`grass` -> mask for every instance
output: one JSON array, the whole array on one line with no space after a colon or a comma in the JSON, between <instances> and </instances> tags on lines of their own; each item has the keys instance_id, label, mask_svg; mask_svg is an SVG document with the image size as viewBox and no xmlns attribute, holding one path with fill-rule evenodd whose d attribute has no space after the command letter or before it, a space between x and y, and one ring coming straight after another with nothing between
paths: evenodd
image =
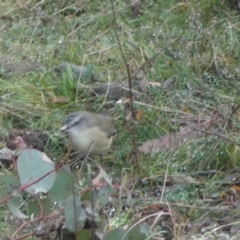
<instances>
[{"instance_id":1,"label":"grass","mask_svg":"<svg viewBox=\"0 0 240 240\"><path fill-rule=\"evenodd\" d=\"M64 62L87 66L93 65L99 83L127 81L127 72L117 44L110 2L106 1L59 2L40 2L32 0L27 2L1 2L0 17L2 24L0 44L0 69L3 74L0 80L0 96L5 96L0 103L0 129L3 134L14 129L41 129L48 132L54 146L51 153L59 160L58 156L62 156L65 149L61 148L61 135L59 131L65 116L70 112L79 110L98 111L110 110L115 118L117 132L110 155L106 156L110 175L112 170L121 178L121 168L130 168L134 177L138 176L131 158L132 142L132 132L124 121L126 109L116 106L115 102L107 100L104 96L97 98L85 87L98 84L87 80L77 80L67 73L58 77L51 68ZM143 1L140 8L142 15L132 21L129 17L130 10L124 1L114 1L117 20L118 32L125 57L129 63L131 73L135 72L142 64L161 51L159 56L144 67L140 74L140 79L144 78L152 82L164 83L167 79L175 77L175 81L166 89L151 87L145 95L138 97L137 101L149 104L146 106L137 104L133 106L144 113L144 117L136 124L137 145L169 134L178 132L181 127L194 121L184 119L185 114L189 113L209 119L216 114L215 124L212 130L219 132L239 142L239 112L232 109L239 104L240 76L239 67L239 14L230 2L214 0L190 1L181 2L174 0L157 2L153 0ZM218 170L219 172L233 169L239 166L238 147L214 136L204 135L200 138L189 142L172 152L143 155L139 155L140 173L145 177L156 175L182 173L186 174L197 171ZM173 199L189 203L198 198L196 187L186 189L166 198L169 202ZM71 100L65 103L51 103L52 96L63 96ZM135 90L139 91L139 81L133 79ZM177 42L167 47L172 41L181 36ZM44 14L48 14L53 19L48 21ZM206 178L211 184L212 178ZM170 164L167 170L168 160Z\"/></svg>"}]
</instances>

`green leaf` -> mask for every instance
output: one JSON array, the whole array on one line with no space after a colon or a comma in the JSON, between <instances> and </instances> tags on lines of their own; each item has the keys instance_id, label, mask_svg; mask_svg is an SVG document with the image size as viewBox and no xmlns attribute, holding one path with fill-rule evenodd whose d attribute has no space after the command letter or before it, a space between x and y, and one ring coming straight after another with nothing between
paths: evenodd
<instances>
[{"instance_id":1,"label":"green leaf","mask_svg":"<svg viewBox=\"0 0 240 240\"><path fill-rule=\"evenodd\" d=\"M9 196L11 194L16 195L14 194L18 194L17 188L18 189L20 185L19 181L15 176L11 175L3 174L4 175L0 175L0 199L1 201L5 198Z\"/></svg>"},{"instance_id":2,"label":"green leaf","mask_svg":"<svg viewBox=\"0 0 240 240\"><path fill-rule=\"evenodd\" d=\"M104 229L109 223L109 216L105 215L107 214L101 213L100 213L98 217L99 221L96 221L94 218L95 223L96 222L98 229Z\"/></svg>"},{"instance_id":3,"label":"green leaf","mask_svg":"<svg viewBox=\"0 0 240 240\"><path fill-rule=\"evenodd\" d=\"M127 239L136 240L145 240L147 236L143 233L141 233L138 229L134 228L135 229L131 229L127 234Z\"/></svg>"},{"instance_id":4,"label":"green leaf","mask_svg":"<svg viewBox=\"0 0 240 240\"><path fill-rule=\"evenodd\" d=\"M1 202L4 198L6 198L12 194L13 196L12 198L7 201L7 205L13 214L19 218L24 219L28 217L19 210L20 202L20 198L15 196L19 195L18 189L20 184L18 179L14 176L12 175L0 175L0 198Z\"/></svg>"},{"instance_id":5,"label":"green leaf","mask_svg":"<svg viewBox=\"0 0 240 240\"><path fill-rule=\"evenodd\" d=\"M139 231L147 236L151 235L150 234L149 230L149 226L145 223L142 223L138 225Z\"/></svg>"},{"instance_id":6,"label":"green leaf","mask_svg":"<svg viewBox=\"0 0 240 240\"><path fill-rule=\"evenodd\" d=\"M117 228L111 231L107 232L103 239L104 240L110 240L114 239L115 240L144 240L146 239L146 235L142 233L137 229L131 229L126 235L126 230L124 230L121 228Z\"/></svg>"},{"instance_id":7,"label":"green leaf","mask_svg":"<svg viewBox=\"0 0 240 240\"><path fill-rule=\"evenodd\" d=\"M19 209L20 203L20 199L16 197L14 197L10 199L7 203L7 205L13 214L17 217L21 219L25 219L29 217L28 216L22 213Z\"/></svg>"},{"instance_id":8,"label":"green leaf","mask_svg":"<svg viewBox=\"0 0 240 240\"><path fill-rule=\"evenodd\" d=\"M103 186L105 187L101 187L98 191L99 191L98 199L97 201L100 208L102 208L106 206L106 205L109 201L109 197L114 194L115 190L115 189L110 186Z\"/></svg>"},{"instance_id":9,"label":"green leaf","mask_svg":"<svg viewBox=\"0 0 240 240\"><path fill-rule=\"evenodd\" d=\"M117 228L115 229L110 231L106 233L103 239L104 240L121 240L122 238L125 234L126 230L125 230L121 228ZM128 239L126 238L124 238L124 240Z\"/></svg>"},{"instance_id":10,"label":"green leaf","mask_svg":"<svg viewBox=\"0 0 240 240\"><path fill-rule=\"evenodd\" d=\"M86 215L85 211L81 206L81 204L79 196L75 195L70 195L72 196L69 196L66 202L64 207L65 219L65 224L68 230L72 232L78 232L84 226L86 219Z\"/></svg>"},{"instance_id":11,"label":"green leaf","mask_svg":"<svg viewBox=\"0 0 240 240\"><path fill-rule=\"evenodd\" d=\"M87 189L81 196L82 201L87 201L96 203L95 202L97 201L99 192L97 191L99 190L93 189Z\"/></svg>"},{"instance_id":12,"label":"green leaf","mask_svg":"<svg viewBox=\"0 0 240 240\"><path fill-rule=\"evenodd\" d=\"M92 239L91 236L90 230L84 229L82 229L78 232L76 240L91 240Z\"/></svg>"},{"instance_id":13,"label":"green leaf","mask_svg":"<svg viewBox=\"0 0 240 240\"><path fill-rule=\"evenodd\" d=\"M111 179L105 171L103 169L102 175L105 181L110 185L112 184L112 180Z\"/></svg>"},{"instance_id":14,"label":"green leaf","mask_svg":"<svg viewBox=\"0 0 240 240\"><path fill-rule=\"evenodd\" d=\"M52 201L56 202L61 205L68 197L76 192L76 190L75 189L78 184L77 178L72 174L70 168L66 166L64 166L57 172L55 181L52 187L49 191L49 196L52 200Z\"/></svg>"},{"instance_id":15,"label":"green leaf","mask_svg":"<svg viewBox=\"0 0 240 240\"><path fill-rule=\"evenodd\" d=\"M34 215L34 217L38 217L40 214L40 209L38 204L36 200L34 202L34 199L29 202L28 201L27 208L27 212L29 216ZM45 198L43 199L39 199L39 201L41 205L43 210L43 214L44 216L49 215L50 211L51 213L51 208L52 204L49 198Z\"/></svg>"},{"instance_id":16,"label":"green leaf","mask_svg":"<svg viewBox=\"0 0 240 240\"><path fill-rule=\"evenodd\" d=\"M50 160L46 154L39 151L35 149L25 149L23 150L22 150L18 157L17 162L17 167L21 184L24 186L28 185L34 182L37 182L24 189L28 192L34 194L41 192L47 193L49 189L53 186L55 179L56 174L54 170L54 163ZM51 172L52 171L54 171L50 174L47 174ZM40 180L38 179L43 178Z\"/></svg>"}]
</instances>

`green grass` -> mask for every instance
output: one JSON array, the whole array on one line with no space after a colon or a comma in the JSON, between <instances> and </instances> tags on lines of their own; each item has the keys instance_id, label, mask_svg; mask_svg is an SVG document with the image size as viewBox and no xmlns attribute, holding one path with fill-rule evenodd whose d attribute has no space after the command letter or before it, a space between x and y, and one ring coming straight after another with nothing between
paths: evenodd
<instances>
[{"instance_id":1,"label":"green grass","mask_svg":"<svg viewBox=\"0 0 240 240\"><path fill-rule=\"evenodd\" d=\"M117 134L114 139L111 153L107 156L106 166L110 169L118 169L117 176L121 177L121 168L130 168L134 177L139 176L130 154L133 148L132 133L125 122L125 111L103 97L94 97L88 89L80 86L76 87L79 83L89 87L96 84L83 80L76 80L66 73L62 77L55 74L51 68L64 62L87 66L93 64L95 73L101 82L119 82L127 79L127 71L117 43L110 4L108 1L87 1L83 5L85 12L80 14L71 7L82 8L81 3L72 1L60 6L57 2L49 2L30 1L26 3L1 2L0 16L3 24L0 42L0 74L8 69L7 61L22 68L8 77L4 75L0 79L0 96L11 95L0 101L0 129L3 134L14 129L40 129L48 132L54 146L51 154L60 161L65 149L59 147L62 143L62 137L59 130L66 115L70 112L80 110L97 111L110 110L116 120ZM198 1L143 1L140 9L143 15L133 20L129 19L129 9L124 1L114 1L117 20L117 29L125 57L130 64L131 75L148 59L164 49L158 57L143 68L141 75L149 81L161 83L172 77L176 78L175 82L166 90L156 87L150 88L148 93L135 100L152 106L133 106L143 112L144 116L136 125L136 141L137 147L148 140L154 139L178 132L182 126L191 122L184 119L185 114L180 112L185 107L189 113L209 119L218 111L212 131L219 132L239 142L239 111L232 113L233 104L239 104L240 76L239 67L239 44L240 30L239 15L227 1L208 0ZM141 174L145 177L165 174L169 160L169 174L211 170L225 171L240 166L237 146L209 135L205 135L171 152L143 155L138 155ZM39 3L42 12L53 16L53 22L44 23L41 19L41 14L36 11ZM50 101L53 96L64 96L71 100L67 103L58 104ZM34 71L34 67L27 72L21 69L31 66L31 61L42 66L39 71ZM186 202L190 202L192 189L184 189L183 193ZM181 36L179 40L167 48L168 44ZM135 90L139 91L139 82L134 82Z\"/></svg>"}]
</instances>

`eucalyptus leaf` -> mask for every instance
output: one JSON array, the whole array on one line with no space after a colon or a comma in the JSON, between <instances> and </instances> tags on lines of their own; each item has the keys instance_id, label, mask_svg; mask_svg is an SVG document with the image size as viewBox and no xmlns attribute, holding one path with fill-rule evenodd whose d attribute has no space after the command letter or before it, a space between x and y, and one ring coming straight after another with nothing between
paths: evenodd
<instances>
[{"instance_id":1,"label":"eucalyptus leaf","mask_svg":"<svg viewBox=\"0 0 240 240\"><path fill-rule=\"evenodd\" d=\"M12 194L14 195L18 194L18 189L20 185L19 181L15 176L8 174L2 174L4 175L0 175L0 200L2 200Z\"/></svg>"},{"instance_id":2,"label":"eucalyptus leaf","mask_svg":"<svg viewBox=\"0 0 240 240\"><path fill-rule=\"evenodd\" d=\"M103 239L104 240L110 240L114 239L115 240L144 240L146 239L146 235L142 233L137 229L131 229L126 235L126 230L124 230L121 228L117 228L113 230L106 233Z\"/></svg>"},{"instance_id":3,"label":"eucalyptus leaf","mask_svg":"<svg viewBox=\"0 0 240 240\"><path fill-rule=\"evenodd\" d=\"M114 194L115 190L115 189L110 186L103 186L105 187L101 187L98 191L99 191L98 200L97 199L100 208L101 208L105 207L108 202L109 202L109 197Z\"/></svg>"},{"instance_id":4,"label":"eucalyptus leaf","mask_svg":"<svg viewBox=\"0 0 240 240\"><path fill-rule=\"evenodd\" d=\"M22 186L30 185L30 186L24 189L26 191L30 193L35 194L39 192L47 193L49 189L53 186L55 179L56 174L54 170L54 163L50 160L46 154L35 149L25 149L20 152L20 153L17 160L17 167L21 184L22 184Z\"/></svg>"},{"instance_id":5,"label":"eucalyptus leaf","mask_svg":"<svg viewBox=\"0 0 240 240\"><path fill-rule=\"evenodd\" d=\"M138 225L139 231L147 236L151 235L150 234L149 230L149 226L145 223L142 223Z\"/></svg>"},{"instance_id":6,"label":"eucalyptus leaf","mask_svg":"<svg viewBox=\"0 0 240 240\"><path fill-rule=\"evenodd\" d=\"M26 208L27 210L28 215L31 216L37 217L39 216L41 212L40 211L39 203L33 199L29 202L28 203ZM42 198L44 199L39 199L39 201L42 207L43 211L43 216L44 216L48 215L51 211L51 208L52 204L49 198Z\"/></svg>"},{"instance_id":7,"label":"eucalyptus leaf","mask_svg":"<svg viewBox=\"0 0 240 240\"><path fill-rule=\"evenodd\" d=\"M7 205L13 214L17 217L21 219L25 219L29 217L28 216L21 212L19 208L20 204L20 199L18 197L15 197L11 198L9 201L8 199Z\"/></svg>"},{"instance_id":8,"label":"eucalyptus leaf","mask_svg":"<svg viewBox=\"0 0 240 240\"><path fill-rule=\"evenodd\" d=\"M65 220L65 224L67 229L72 232L77 232L82 229L85 223L87 217L86 216L85 210L82 208L79 196L75 195L70 195L64 205Z\"/></svg>"},{"instance_id":9,"label":"eucalyptus leaf","mask_svg":"<svg viewBox=\"0 0 240 240\"><path fill-rule=\"evenodd\" d=\"M139 229L134 228L130 230L127 234L127 239L136 240L145 240L147 236L143 233L138 230Z\"/></svg>"},{"instance_id":10,"label":"eucalyptus leaf","mask_svg":"<svg viewBox=\"0 0 240 240\"><path fill-rule=\"evenodd\" d=\"M124 236L126 231L124 229L120 228L115 228L115 229L110 231L106 233L103 239L104 240L121 240L123 236ZM124 240L127 240L127 238L124 238Z\"/></svg>"},{"instance_id":11,"label":"eucalyptus leaf","mask_svg":"<svg viewBox=\"0 0 240 240\"><path fill-rule=\"evenodd\" d=\"M78 233L78 235L76 239L77 240L91 240L92 238L91 239L91 234L90 230L85 229L81 229Z\"/></svg>"},{"instance_id":12,"label":"eucalyptus leaf","mask_svg":"<svg viewBox=\"0 0 240 240\"><path fill-rule=\"evenodd\" d=\"M97 189L89 189L91 188L87 189L81 196L81 199L84 201L94 202L95 203L97 201L99 193Z\"/></svg>"},{"instance_id":13,"label":"eucalyptus leaf","mask_svg":"<svg viewBox=\"0 0 240 240\"><path fill-rule=\"evenodd\" d=\"M78 184L77 178L72 174L70 168L67 166L63 166L56 174L56 178L54 183L52 187L49 191L49 196L52 200L52 201L56 202L61 205L69 196L76 192L77 188L76 187Z\"/></svg>"}]
</instances>

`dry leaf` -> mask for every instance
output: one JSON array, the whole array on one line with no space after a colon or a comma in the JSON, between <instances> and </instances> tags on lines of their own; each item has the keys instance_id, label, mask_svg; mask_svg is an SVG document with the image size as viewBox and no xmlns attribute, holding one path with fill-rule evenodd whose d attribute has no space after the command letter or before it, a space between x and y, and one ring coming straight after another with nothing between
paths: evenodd
<instances>
[{"instance_id":1,"label":"dry leaf","mask_svg":"<svg viewBox=\"0 0 240 240\"><path fill-rule=\"evenodd\" d=\"M161 83L157 82L148 82L148 85L152 87L160 87L161 85Z\"/></svg>"},{"instance_id":2,"label":"dry leaf","mask_svg":"<svg viewBox=\"0 0 240 240\"><path fill-rule=\"evenodd\" d=\"M126 122L127 121L131 121L130 120L132 117L132 115L130 111L125 117Z\"/></svg>"},{"instance_id":3,"label":"dry leaf","mask_svg":"<svg viewBox=\"0 0 240 240\"><path fill-rule=\"evenodd\" d=\"M203 124L191 124L182 128L179 133L173 134L171 134L167 136L152 140L150 140L142 144L138 149L142 152L146 154L149 153L153 153L166 151L171 149L175 149L180 147L184 145L185 143L191 139L196 139L200 133L198 131L194 129L194 127L199 128L203 128Z\"/></svg>"},{"instance_id":4,"label":"dry leaf","mask_svg":"<svg viewBox=\"0 0 240 240\"><path fill-rule=\"evenodd\" d=\"M63 96L56 96L52 97L50 101L54 103L67 103L71 100L67 97Z\"/></svg>"},{"instance_id":5,"label":"dry leaf","mask_svg":"<svg viewBox=\"0 0 240 240\"><path fill-rule=\"evenodd\" d=\"M123 98L119 99L116 103L123 106L130 103L130 98Z\"/></svg>"},{"instance_id":6,"label":"dry leaf","mask_svg":"<svg viewBox=\"0 0 240 240\"><path fill-rule=\"evenodd\" d=\"M225 201L233 203L233 202L236 203L239 199L239 193L236 189L235 187L236 185L232 187L225 192L221 193L219 197L219 198L224 200Z\"/></svg>"},{"instance_id":7,"label":"dry leaf","mask_svg":"<svg viewBox=\"0 0 240 240\"><path fill-rule=\"evenodd\" d=\"M134 112L134 117L136 121L140 121L143 117L144 116L144 112L140 110L138 110Z\"/></svg>"},{"instance_id":8,"label":"dry leaf","mask_svg":"<svg viewBox=\"0 0 240 240\"><path fill-rule=\"evenodd\" d=\"M192 177L188 175L183 174L181 175L172 175L169 177L173 180L174 184L197 184L197 181Z\"/></svg>"},{"instance_id":9,"label":"dry leaf","mask_svg":"<svg viewBox=\"0 0 240 240\"><path fill-rule=\"evenodd\" d=\"M187 113L191 112L188 106L186 105L181 105L181 109L183 112L187 112Z\"/></svg>"},{"instance_id":10,"label":"dry leaf","mask_svg":"<svg viewBox=\"0 0 240 240\"><path fill-rule=\"evenodd\" d=\"M95 186L101 185L102 183L106 183L110 185L111 185L111 180L107 174L103 169L104 168L100 168L100 171L98 175L92 180L92 184Z\"/></svg>"},{"instance_id":11,"label":"dry leaf","mask_svg":"<svg viewBox=\"0 0 240 240\"><path fill-rule=\"evenodd\" d=\"M92 180L92 184L95 186L99 185L100 184L104 183L103 173L103 169L101 169L98 175Z\"/></svg>"},{"instance_id":12,"label":"dry leaf","mask_svg":"<svg viewBox=\"0 0 240 240\"><path fill-rule=\"evenodd\" d=\"M14 149L19 150L26 149L27 147L27 145L23 138L21 136L17 136L14 140L13 143L15 144L16 148Z\"/></svg>"},{"instance_id":13,"label":"dry leaf","mask_svg":"<svg viewBox=\"0 0 240 240\"><path fill-rule=\"evenodd\" d=\"M93 88L94 92L98 94L99 95L107 95L107 99L110 100L116 100L116 101L122 98L123 97L128 97L129 95L130 90L127 82L117 83L119 82L113 82L111 83L109 85L109 83L97 85ZM134 95L138 95L138 92L132 89L132 94Z\"/></svg>"},{"instance_id":14,"label":"dry leaf","mask_svg":"<svg viewBox=\"0 0 240 240\"><path fill-rule=\"evenodd\" d=\"M162 86L162 89L165 90L169 87L171 86L169 85L172 85L176 79L177 78L173 77L171 78L170 78L164 81L161 86Z\"/></svg>"},{"instance_id":15,"label":"dry leaf","mask_svg":"<svg viewBox=\"0 0 240 240\"><path fill-rule=\"evenodd\" d=\"M236 185L235 184L232 188L236 189L235 190L239 195L240 192L240 187Z\"/></svg>"},{"instance_id":16,"label":"dry leaf","mask_svg":"<svg viewBox=\"0 0 240 240\"><path fill-rule=\"evenodd\" d=\"M144 76L143 78L139 85L139 91L144 92L142 93L147 93L148 91L148 81Z\"/></svg>"}]
</instances>

